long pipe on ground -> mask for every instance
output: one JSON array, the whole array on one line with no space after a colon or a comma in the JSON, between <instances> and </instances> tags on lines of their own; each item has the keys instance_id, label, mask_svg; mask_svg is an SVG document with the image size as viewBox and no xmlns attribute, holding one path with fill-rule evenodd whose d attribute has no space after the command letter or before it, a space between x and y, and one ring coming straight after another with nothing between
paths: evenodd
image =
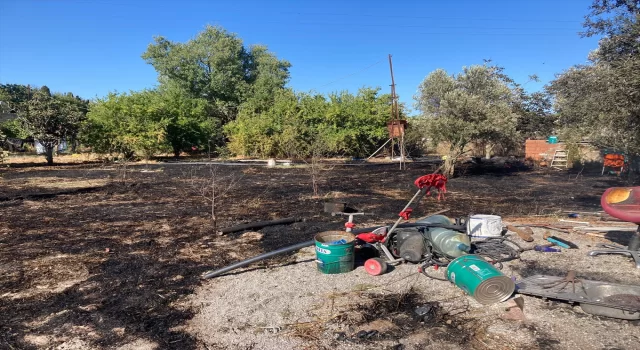
<instances>
[{"instance_id":1,"label":"long pipe on ground","mask_svg":"<svg viewBox=\"0 0 640 350\"><path fill-rule=\"evenodd\" d=\"M268 221L263 221L239 225L227 228L220 229L220 234L224 234L251 229L259 229L268 226L288 224L294 223L303 220L296 218L286 218L282 219Z\"/></svg>"},{"instance_id":2,"label":"long pipe on ground","mask_svg":"<svg viewBox=\"0 0 640 350\"><path fill-rule=\"evenodd\" d=\"M295 245L284 247L271 252L266 253L241 261L219 269L205 273L202 277L204 279L212 278L233 270L244 267L256 262L270 258L274 256L298 250L306 247L313 246L315 243L314 239L306 242L299 243ZM399 224L397 227L441 227L465 231L464 227L452 225L428 224L413 223ZM357 234L371 231L384 226L377 226L366 228L356 229L352 231L353 234Z\"/></svg>"}]
</instances>

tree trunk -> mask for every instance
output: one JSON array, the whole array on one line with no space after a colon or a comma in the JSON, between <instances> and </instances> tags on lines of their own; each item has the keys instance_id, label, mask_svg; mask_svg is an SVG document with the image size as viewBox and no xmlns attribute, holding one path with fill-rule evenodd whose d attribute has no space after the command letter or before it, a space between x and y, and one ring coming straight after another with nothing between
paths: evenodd
<instances>
[{"instance_id":1,"label":"tree trunk","mask_svg":"<svg viewBox=\"0 0 640 350\"><path fill-rule=\"evenodd\" d=\"M485 159L491 159L492 145L490 143L486 143L485 146Z\"/></svg>"},{"instance_id":2,"label":"tree trunk","mask_svg":"<svg viewBox=\"0 0 640 350\"><path fill-rule=\"evenodd\" d=\"M179 158L179 157L181 153L181 148L176 146L173 146L173 150L174 156L175 158Z\"/></svg>"},{"instance_id":3,"label":"tree trunk","mask_svg":"<svg viewBox=\"0 0 640 350\"><path fill-rule=\"evenodd\" d=\"M53 165L53 156L54 146L45 146L45 154L48 166L49 165Z\"/></svg>"},{"instance_id":4,"label":"tree trunk","mask_svg":"<svg viewBox=\"0 0 640 350\"><path fill-rule=\"evenodd\" d=\"M72 136L70 139L71 147L71 153L74 154L76 153L78 141L76 136Z\"/></svg>"},{"instance_id":5,"label":"tree trunk","mask_svg":"<svg viewBox=\"0 0 640 350\"><path fill-rule=\"evenodd\" d=\"M463 149L464 146L461 148L454 145L450 148L445 160L442 171L443 175L448 177L452 177L454 173L456 163L458 158L464 153Z\"/></svg>"},{"instance_id":6,"label":"tree trunk","mask_svg":"<svg viewBox=\"0 0 640 350\"><path fill-rule=\"evenodd\" d=\"M450 153L445 160L442 172L446 177L451 177L454 173L455 167L456 157Z\"/></svg>"}]
</instances>

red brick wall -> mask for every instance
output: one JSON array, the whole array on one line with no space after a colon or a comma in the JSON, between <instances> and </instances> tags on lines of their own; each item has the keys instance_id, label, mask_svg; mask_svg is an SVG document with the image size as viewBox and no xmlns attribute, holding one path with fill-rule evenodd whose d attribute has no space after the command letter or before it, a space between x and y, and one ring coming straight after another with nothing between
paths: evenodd
<instances>
[{"instance_id":1,"label":"red brick wall","mask_svg":"<svg viewBox=\"0 0 640 350\"><path fill-rule=\"evenodd\" d=\"M525 157L530 158L534 160L540 160L544 159L551 160L556 150L564 150L565 148L564 143L550 144L545 140L526 140L525 145Z\"/></svg>"}]
</instances>

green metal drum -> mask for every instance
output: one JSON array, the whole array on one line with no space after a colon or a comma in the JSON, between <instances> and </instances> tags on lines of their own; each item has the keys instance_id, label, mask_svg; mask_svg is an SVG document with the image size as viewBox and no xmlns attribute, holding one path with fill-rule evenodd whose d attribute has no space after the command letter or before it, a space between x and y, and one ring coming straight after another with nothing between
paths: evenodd
<instances>
[{"instance_id":1,"label":"green metal drum","mask_svg":"<svg viewBox=\"0 0 640 350\"><path fill-rule=\"evenodd\" d=\"M478 255L464 255L453 260L447 267L447 279L453 283L482 304L491 304L501 302L506 300L515 292L515 283L491 264Z\"/></svg>"},{"instance_id":2,"label":"green metal drum","mask_svg":"<svg viewBox=\"0 0 640 350\"><path fill-rule=\"evenodd\" d=\"M327 274L335 274L349 272L354 269L354 258L355 236L349 232L339 231L329 231L320 233L315 236L315 246L317 261L317 267L320 272Z\"/></svg>"}]
</instances>

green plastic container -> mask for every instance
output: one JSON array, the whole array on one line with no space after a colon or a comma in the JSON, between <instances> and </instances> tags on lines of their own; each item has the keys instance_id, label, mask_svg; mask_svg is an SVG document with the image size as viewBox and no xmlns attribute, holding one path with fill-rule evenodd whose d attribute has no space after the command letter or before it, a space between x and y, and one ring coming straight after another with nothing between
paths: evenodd
<instances>
[{"instance_id":1,"label":"green plastic container","mask_svg":"<svg viewBox=\"0 0 640 350\"><path fill-rule=\"evenodd\" d=\"M336 274L349 272L354 270L354 258L355 236L349 232L339 231L329 231L320 233L315 236L315 246L317 261L317 267L320 272L327 274Z\"/></svg>"},{"instance_id":2,"label":"green plastic container","mask_svg":"<svg viewBox=\"0 0 640 350\"><path fill-rule=\"evenodd\" d=\"M491 304L501 302L506 300L515 292L515 283L491 264L478 255L464 255L453 260L447 267L447 279L453 283L482 304Z\"/></svg>"},{"instance_id":3,"label":"green plastic container","mask_svg":"<svg viewBox=\"0 0 640 350\"><path fill-rule=\"evenodd\" d=\"M549 136L548 141L549 144L556 144L558 143L558 139L557 136Z\"/></svg>"}]
</instances>

